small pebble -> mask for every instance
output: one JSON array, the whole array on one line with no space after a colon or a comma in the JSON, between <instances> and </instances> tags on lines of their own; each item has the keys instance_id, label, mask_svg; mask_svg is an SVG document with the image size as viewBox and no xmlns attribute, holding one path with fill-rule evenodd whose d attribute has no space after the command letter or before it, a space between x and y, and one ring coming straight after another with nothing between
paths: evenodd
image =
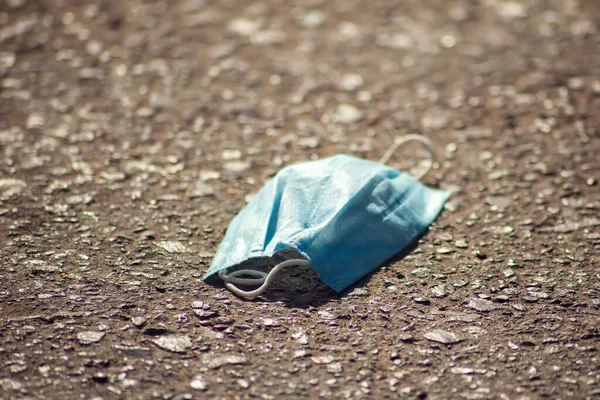
<instances>
[{"instance_id":1,"label":"small pebble","mask_svg":"<svg viewBox=\"0 0 600 400\"><path fill-rule=\"evenodd\" d=\"M463 340L456 334L452 332L440 329L436 329L425 333L424 337L431 341L437 342L445 344L452 344L457 343Z\"/></svg>"},{"instance_id":2,"label":"small pebble","mask_svg":"<svg viewBox=\"0 0 600 400\"><path fill-rule=\"evenodd\" d=\"M168 335L166 336L162 336L152 340L152 342L162 349L177 353L183 353L192 346L191 340L188 336L180 335Z\"/></svg>"},{"instance_id":3,"label":"small pebble","mask_svg":"<svg viewBox=\"0 0 600 400\"><path fill-rule=\"evenodd\" d=\"M493 302L489 300L477 298L473 298L475 299L472 299L468 302L467 307L474 309L481 312L487 312L492 311L498 308L499 306Z\"/></svg>"},{"instance_id":4,"label":"small pebble","mask_svg":"<svg viewBox=\"0 0 600 400\"><path fill-rule=\"evenodd\" d=\"M77 338L80 343L84 345L87 345L99 342L100 341L104 338L105 334L104 332L86 331L84 331L77 334Z\"/></svg>"},{"instance_id":5,"label":"small pebble","mask_svg":"<svg viewBox=\"0 0 600 400\"><path fill-rule=\"evenodd\" d=\"M195 375L190 382L190 386L191 388L196 390L203 391L207 390L207 386L202 376L203 375Z\"/></svg>"},{"instance_id":6,"label":"small pebble","mask_svg":"<svg viewBox=\"0 0 600 400\"><path fill-rule=\"evenodd\" d=\"M340 104L337 109L334 115L334 121L343 124L351 124L360 121L363 117L363 113L359 109L354 106L350 104Z\"/></svg>"},{"instance_id":7,"label":"small pebble","mask_svg":"<svg viewBox=\"0 0 600 400\"><path fill-rule=\"evenodd\" d=\"M429 305L431 303L429 299L424 297L418 297L414 298L414 301L419 304Z\"/></svg>"}]
</instances>

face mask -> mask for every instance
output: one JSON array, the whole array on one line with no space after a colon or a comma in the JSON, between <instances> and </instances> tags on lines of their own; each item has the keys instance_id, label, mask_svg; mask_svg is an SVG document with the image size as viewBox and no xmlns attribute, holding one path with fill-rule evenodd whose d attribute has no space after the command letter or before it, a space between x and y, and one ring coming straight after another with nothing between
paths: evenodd
<instances>
[{"instance_id":1,"label":"face mask","mask_svg":"<svg viewBox=\"0 0 600 400\"><path fill-rule=\"evenodd\" d=\"M433 157L435 153L429 140L420 135L407 135L396 141L379 163L344 155L340 155L290 166L283 169L263 187L244 209L233 219L205 277L205 282L216 283L221 278L229 290L244 298L253 298L264 292L282 268L295 265L313 267L322 281L337 292L343 291L420 237L437 216L449 196L448 192L432 189L420 183L416 178L384 165L396 149L406 142L416 140L427 145ZM263 260L290 250L298 254L298 258L281 262L267 273L253 269L235 269L248 260ZM261 285L258 289L250 291L241 290L236 285Z\"/></svg>"}]
</instances>

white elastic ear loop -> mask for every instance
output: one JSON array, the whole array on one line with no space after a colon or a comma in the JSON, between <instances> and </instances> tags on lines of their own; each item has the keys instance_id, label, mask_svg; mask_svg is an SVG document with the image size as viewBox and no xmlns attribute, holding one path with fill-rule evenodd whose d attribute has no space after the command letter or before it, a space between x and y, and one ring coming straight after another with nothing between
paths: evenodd
<instances>
[{"instance_id":1,"label":"white elastic ear loop","mask_svg":"<svg viewBox=\"0 0 600 400\"><path fill-rule=\"evenodd\" d=\"M285 267L294 265L305 266L310 266L310 264L307 260L301 259L291 259L280 263L270 270L268 274L261 271L245 269L235 271L229 274L223 272L219 272L219 276L225 283L225 285L230 291L239 296L248 299L252 299L260 295L266 291L279 272ZM251 285L260 284L260 287L251 291L245 291L238 288L233 284ZM239 278L240 275L246 275L253 276L256 278Z\"/></svg>"},{"instance_id":2,"label":"white elastic ear loop","mask_svg":"<svg viewBox=\"0 0 600 400\"><path fill-rule=\"evenodd\" d=\"M386 164L397 149L408 142L412 141L416 141L420 142L425 145L430 154L431 159L431 163L425 171L415 177L420 180L431 171L433 165L437 160L437 155L435 151L434 146L430 139L422 135L416 134L409 134L402 136L395 139L393 144L378 162L382 164Z\"/></svg>"},{"instance_id":3,"label":"white elastic ear loop","mask_svg":"<svg viewBox=\"0 0 600 400\"><path fill-rule=\"evenodd\" d=\"M219 276L225 281L231 283L241 285L252 285L257 286L263 284L267 276L267 273L262 271L247 269L242 269L226 274L223 272L219 272ZM251 276L254 278L241 278L238 276Z\"/></svg>"}]
</instances>

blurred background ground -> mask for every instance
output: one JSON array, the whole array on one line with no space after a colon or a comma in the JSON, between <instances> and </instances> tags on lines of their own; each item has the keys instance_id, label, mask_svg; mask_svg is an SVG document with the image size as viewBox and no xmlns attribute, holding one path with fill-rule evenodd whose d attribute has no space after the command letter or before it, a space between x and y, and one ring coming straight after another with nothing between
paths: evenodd
<instances>
[{"instance_id":1,"label":"blurred background ground","mask_svg":"<svg viewBox=\"0 0 600 400\"><path fill-rule=\"evenodd\" d=\"M173 398L364 398L475 399L600 398L599 346L600 342L600 201L598 180L600 172L600 3L594 0L466 0L247 2L226 0L130 1L4 0L0 5L0 381L2 398ZM200 281L231 219L272 174L295 162L341 153L377 160L397 136L411 132L424 133L439 147L442 160L426 183L455 192L441 215L410 256L396 259L339 296L300 271L294 271L265 297L250 303ZM415 146L390 161L405 170L418 165L420 153Z\"/></svg>"}]
</instances>

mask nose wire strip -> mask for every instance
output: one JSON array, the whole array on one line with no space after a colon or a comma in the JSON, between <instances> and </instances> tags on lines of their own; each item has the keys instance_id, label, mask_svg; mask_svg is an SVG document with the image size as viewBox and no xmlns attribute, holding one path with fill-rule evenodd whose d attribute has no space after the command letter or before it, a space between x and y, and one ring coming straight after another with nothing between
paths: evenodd
<instances>
[{"instance_id":1,"label":"mask nose wire strip","mask_svg":"<svg viewBox=\"0 0 600 400\"><path fill-rule=\"evenodd\" d=\"M248 299L252 299L260 295L267 290L278 273L285 267L294 265L303 266L310 266L310 264L307 260L301 259L292 259L281 262L277 265L267 274L263 272L254 270L240 270L227 274L219 272L219 276L225 281L225 285L230 291L239 296ZM247 291L240 289L233 284L261 284L261 286L255 290ZM254 278L239 278L238 275L248 275L256 277Z\"/></svg>"},{"instance_id":2,"label":"mask nose wire strip","mask_svg":"<svg viewBox=\"0 0 600 400\"><path fill-rule=\"evenodd\" d=\"M416 141L420 142L425 145L430 154L431 163L425 171L415 177L419 180L421 179L430 172L434 164L437 160L437 155L434 149L434 146L430 139L422 135L416 134L409 134L396 138L393 144L386 152L378 162L382 164L386 164L396 150L405 144L412 141Z\"/></svg>"}]
</instances>

